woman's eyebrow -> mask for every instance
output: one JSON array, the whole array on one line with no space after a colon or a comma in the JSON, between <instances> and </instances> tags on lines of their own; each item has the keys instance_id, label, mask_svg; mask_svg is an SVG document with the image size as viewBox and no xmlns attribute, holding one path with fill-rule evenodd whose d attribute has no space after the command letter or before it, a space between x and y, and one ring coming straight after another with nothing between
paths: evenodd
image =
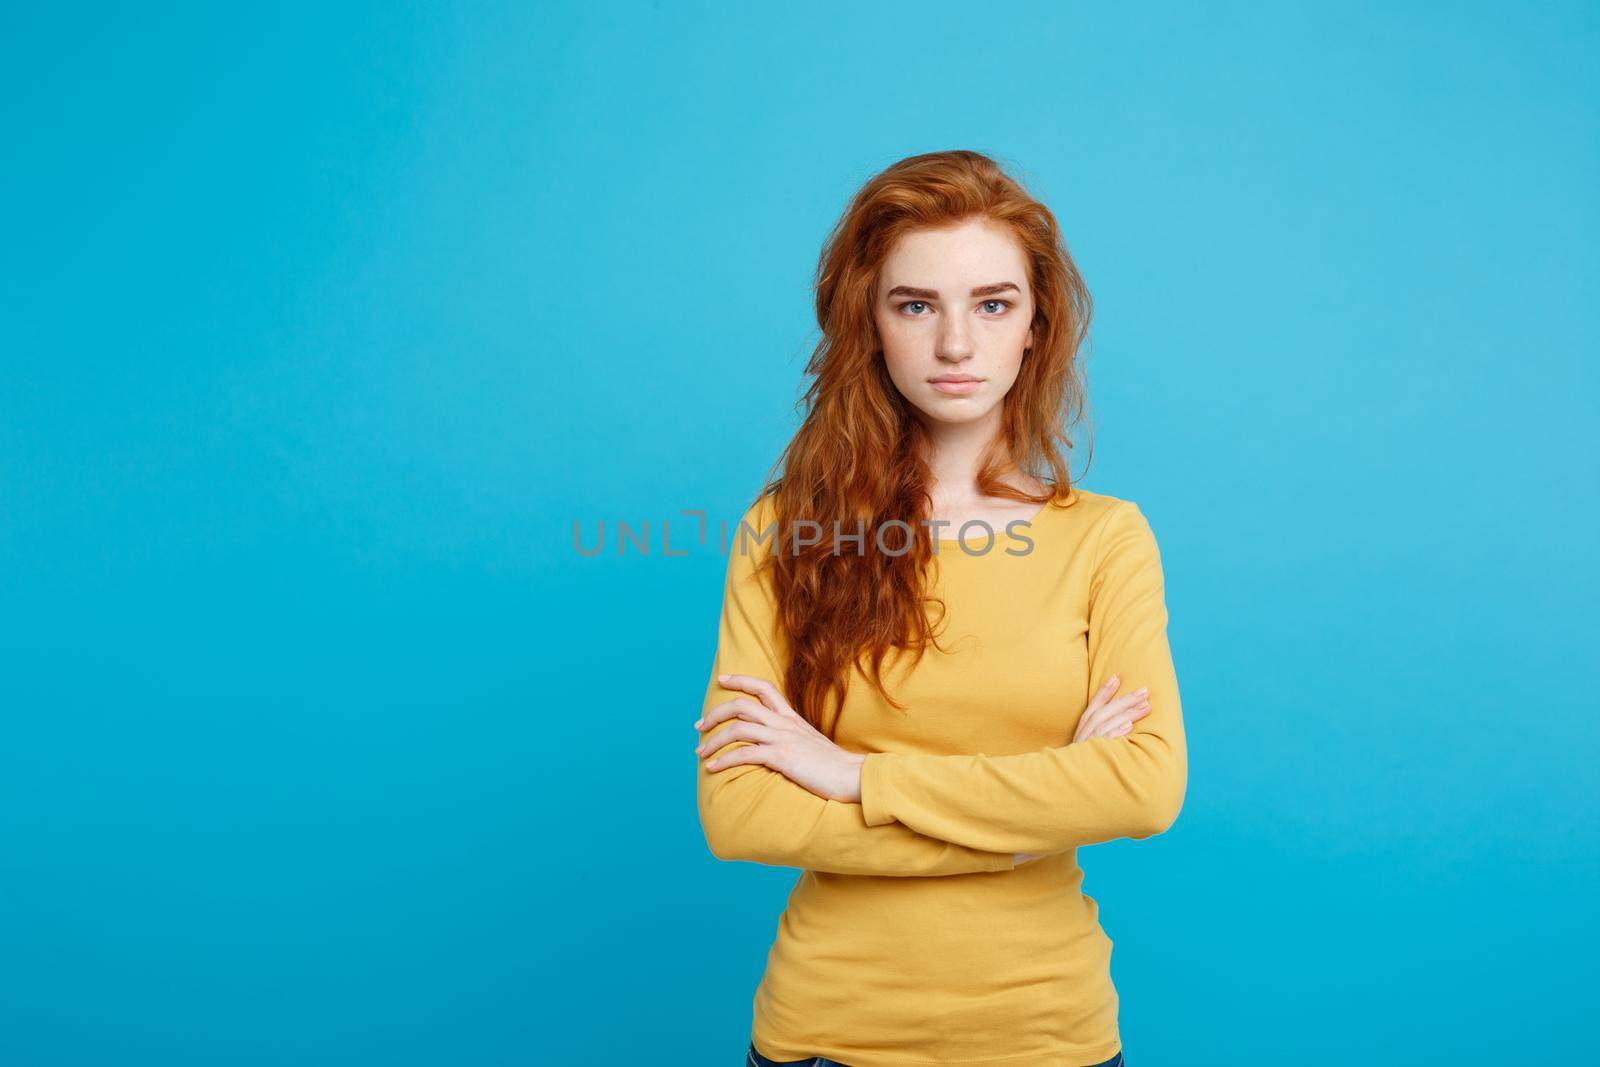
<instances>
[{"instance_id":1,"label":"woman's eyebrow","mask_svg":"<svg viewBox=\"0 0 1600 1067\"><path fill-rule=\"evenodd\" d=\"M885 294L886 298L901 296L926 299L936 299L940 296L936 290L900 285L892 288ZM975 297L992 295L1009 290L1022 292L1017 284L1007 281L974 288L969 295Z\"/></svg>"}]
</instances>

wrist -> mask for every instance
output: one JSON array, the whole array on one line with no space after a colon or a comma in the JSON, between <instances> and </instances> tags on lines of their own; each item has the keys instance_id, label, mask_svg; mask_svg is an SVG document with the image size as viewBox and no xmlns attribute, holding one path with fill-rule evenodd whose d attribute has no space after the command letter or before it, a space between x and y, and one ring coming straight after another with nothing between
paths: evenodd
<instances>
[{"instance_id":1,"label":"wrist","mask_svg":"<svg viewBox=\"0 0 1600 1067\"><path fill-rule=\"evenodd\" d=\"M846 765L848 769L847 781L849 793L848 801L854 803L861 803L862 768L867 757L863 754L846 752Z\"/></svg>"}]
</instances>

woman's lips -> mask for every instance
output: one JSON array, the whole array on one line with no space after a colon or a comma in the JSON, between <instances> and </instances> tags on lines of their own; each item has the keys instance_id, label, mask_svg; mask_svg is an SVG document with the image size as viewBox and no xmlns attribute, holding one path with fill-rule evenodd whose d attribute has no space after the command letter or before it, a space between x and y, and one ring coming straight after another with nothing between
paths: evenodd
<instances>
[{"instance_id":1,"label":"woman's lips","mask_svg":"<svg viewBox=\"0 0 1600 1067\"><path fill-rule=\"evenodd\" d=\"M948 380L936 380L931 383L935 388L942 392L952 394L965 394L973 392L981 386L983 380L952 381Z\"/></svg>"}]
</instances>

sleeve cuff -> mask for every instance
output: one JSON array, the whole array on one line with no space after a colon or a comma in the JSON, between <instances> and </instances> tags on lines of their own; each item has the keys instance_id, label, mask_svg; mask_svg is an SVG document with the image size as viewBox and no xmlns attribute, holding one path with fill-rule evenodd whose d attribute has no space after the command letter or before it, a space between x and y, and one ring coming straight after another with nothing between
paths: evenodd
<instances>
[{"instance_id":1,"label":"sleeve cuff","mask_svg":"<svg viewBox=\"0 0 1600 1067\"><path fill-rule=\"evenodd\" d=\"M862 763L860 788L862 810L865 823L869 826L885 825L894 821L890 806L890 786L887 773L892 753L868 753Z\"/></svg>"},{"instance_id":2,"label":"sleeve cuff","mask_svg":"<svg viewBox=\"0 0 1600 1067\"><path fill-rule=\"evenodd\" d=\"M988 853L993 857L989 871L1008 871L1016 868L1016 857L1014 853Z\"/></svg>"}]
</instances>

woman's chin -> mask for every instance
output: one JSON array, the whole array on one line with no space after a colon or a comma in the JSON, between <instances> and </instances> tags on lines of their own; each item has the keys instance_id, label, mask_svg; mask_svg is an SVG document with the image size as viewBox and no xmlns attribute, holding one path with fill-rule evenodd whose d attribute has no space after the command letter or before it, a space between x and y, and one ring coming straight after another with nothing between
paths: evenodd
<instances>
[{"instance_id":1,"label":"woman's chin","mask_svg":"<svg viewBox=\"0 0 1600 1067\"><path fill-rule=\"evenodd\" d=\"M919 410L927 421L948 425L961 425L981 422L990 414L993 405L986 400L975 397L958 397L943 396L920 406Z\"/></svg>"}]
</instances>

